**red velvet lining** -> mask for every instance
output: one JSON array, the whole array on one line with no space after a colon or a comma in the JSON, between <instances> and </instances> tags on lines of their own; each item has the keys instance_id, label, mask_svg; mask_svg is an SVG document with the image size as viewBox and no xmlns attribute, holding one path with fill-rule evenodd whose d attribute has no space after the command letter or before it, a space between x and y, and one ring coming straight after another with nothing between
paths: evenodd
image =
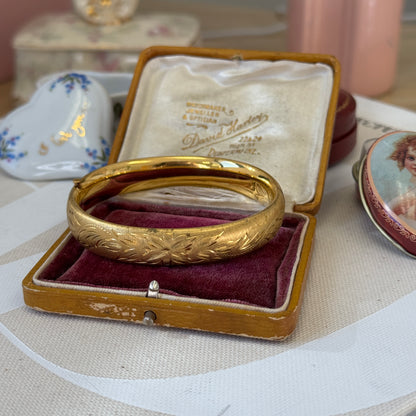
<instances>
[{"instance_id":1,"label":"red velvet lining","mask_svg":"<svg viewBox=\"0 0 416 416\"><path fill-rule=\"evenodd\" d=\"M69 284L115 289L146 290L151 280L158 280L162 293L247 304L270 308L277 308L283 305L290 289L290 278L296 259L300 237L305 221L298 217L286 216L282 226L274 239L260 249L246 255L216 263L184 266L151 266L131 264L109 260L96 255L82 248L75 239L71 238L52 261L42 272L38 279ZM235 220L242 217L241 213L208 210L203 209L141 204L120 200L102 202L94 209L93 214L98 217L116 223L135 226L165 228L202 226Z\"/></svg>"}]
</instances>

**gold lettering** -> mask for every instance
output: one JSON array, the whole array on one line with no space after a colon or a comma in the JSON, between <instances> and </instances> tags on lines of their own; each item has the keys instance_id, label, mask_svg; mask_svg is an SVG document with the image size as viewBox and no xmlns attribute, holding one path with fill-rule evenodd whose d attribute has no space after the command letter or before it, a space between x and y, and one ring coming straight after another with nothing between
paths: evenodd
<instances>
[{"instance_id":1,"label":"gold lettering","mask_svg":"<svg viewBox=\"0 0 416 416\"><path fill-rule=\"evenodd\" d=\"M205 104L203 103L187 102L186 105L188 108L187 113L191 108L198 109L211 110L218 113L224 113L228 115L233 114L233 110L231 110L227 112L226 107L218 105ZM220 115L218 114L217 118Z\"/></svg>"},{"instance_id":2,"label":"gold lettering","mask_svg":"<svg viewBox=\"0 0 416 416\"><path fill-rule=\"evenodd\" d=\"M237 118L234 119L227 123L220 125L216 133L210 135L205 137L197 135L188 135L184 137L182 141L184 146L181 150L194 149L193 154L208 146L226 141L255 129L268 120L268 115L264 113L261 113L256 115L251 115L245 120L241 121ZM255 140L259 141L261 140L261 136L255 136ZM215 120L213 119L208 119L204 122L209 122L208 120ZM192 120L192 117L197 117L195 116L188 117ZM205 120L196 120L200 122ZM246 138L241 141L246 141Z\"/></svg>"},{"instance_id":3,"label":"gold lettering","mask_svg":"<svg viewBox=\"0 0 416 416\"><path fill-rule=\"evenodd\" d=\"M185 136L182 140L183 145L182 150L185 150L193 148L199 146L203 145L201 146L207 145L211 142L215 141L224 137L224 132L222 127L214 134L209 136L203 137L202 137L197 133L192 133Z\"/></svg>"},{"instance_id":4,"label":"gold lettering","mask_svg":"<svg viewBox=\"0 0 416 416\"><path fill-rule=\"evenodd\" d=\"M223 157L240 154L244 154L259 155L260 153L254 148L243 148L231 149L220 151L212 147L211 147L208 152L207 156L210 157Z\"/></svg>"},{"instance_id":5,"label":"gold lettering","mask_svg":"<svg viewBox=\"0 0 416 416\"><path fill-rule=\"evenodd\" d=\"M196 133L192 133L187 135L182 139L182 143L184 144L183 150L196 146L199 141L199 135Z\"/></svg>"},{"instance_id":6,"label":"gold lettering","mask_svg":"<svg viewBox=\"0 0 416 416\"><path fill-rule=\"evenodd\" d=\"M207 117L196 116L194 115L190 115L189 118L189 120L194 121L201 123L205 123L216 124L217 122L217 120Z\"/></svg>"}]
</instances>

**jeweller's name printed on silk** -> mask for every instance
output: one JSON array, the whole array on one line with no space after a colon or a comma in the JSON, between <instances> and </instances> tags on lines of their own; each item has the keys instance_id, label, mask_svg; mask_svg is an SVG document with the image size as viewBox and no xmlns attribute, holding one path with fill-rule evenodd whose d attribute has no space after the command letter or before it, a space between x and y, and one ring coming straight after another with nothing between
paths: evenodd
<instances>
[{"instance_id":1,"label":"jeweller's name printed on silk","mask_svg":"<svg viewBox=\"0 0 416 416\"><path fill-rule=\"evenodd\" d=\"M255 129L264 123L269 119L269 115L263 112L246 117L241 119L235 115L234 110L230 110L225 106L200 103L188 101L182 118L185 123L187 128L192 127L193 131L185 135L182 139L182 152L191 150L194 154L203 151L206 155L217 156L222 156L245 153L254 154L258 154L256 145L262 140L262 135L250 135ZM216 145L229 141L230 139L234 139L232 143L228 143L228 148L216 149ZM227 120L223 121L226 116Z\"/></svg>"}]
</instances>

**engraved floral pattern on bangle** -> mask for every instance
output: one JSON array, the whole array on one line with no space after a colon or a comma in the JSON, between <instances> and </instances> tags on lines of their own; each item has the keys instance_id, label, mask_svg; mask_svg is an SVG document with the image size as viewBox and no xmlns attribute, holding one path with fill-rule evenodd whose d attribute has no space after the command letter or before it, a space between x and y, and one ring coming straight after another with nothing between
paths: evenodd
<instances>
[{"instance_id":1,"label":"engraved floral pattern on bangle","mask_svg":"<svg viewBox=\"0 0 416 416\"><path fill-rule=\"evenodd\" d=\"M74 73L70 73L65 75L60 76L57 80L52 83L49 90L53 91L58 84L62 84L65 88L68 96L77 84L85 91L88 91L88 86L91 82L86 75L82 74Z\"/></svg>"},{"instance_id":2,"label":"engraved floral pattern on bangle","mask_svg":"<svg viewBox=\"0 0 416 416\"><path fill-rule=\"evenodd\" d=\"M162 233L157 229L148 229L145 234L141 229L137 232L134 228L130 229L128 235L116 230L106 229L95 224L89 224L71 207L68 207L68 221L74 237L86 247L97 253L103 250L107 253L107 257L118 261L142 264L148 264L166 266L175 265L183 265L191 263L197 264L230 258L247 253L263 245L276 235L276 224L281 224L282 216L276 216L272 218L267 218L267 222L260 223L258 229L249 231L243 229L233 234L234 239L225 237L223 232L213 236L190 236L186 234L179 235L165 228Z\"/></svg>"},{"instance_id":3,"label":"engraved floral pattern on bangle","mask_svg":"<svg viewBox=\"0 0 416 416\"><path fill-rule=\"evenodd\" d=\"M15 147L17 143L21 138L21 135L14 135L9 138L9 129L5 128L0 134L0 160L6 160L7 162L11 162L16 161L22 158L27 155L27 151L16 152Z\"/></svg>"},{"instance_id":4,"label":"engraved floral pattern on bangle","mask_svg":"<svg viewBox=\"0 0 416 416\"><path fill-rule=\"evenodd\" d=\"M102 136L100 141L102 145L101 149L96 149L86 148L85 150L87 154L90 158L92 162L87 162L83 163L82 168L86 169L89 173L97 169L106 165L108 161L108 158L110 154L110 147L108 143Z\"/></svg>"}]
</instances>

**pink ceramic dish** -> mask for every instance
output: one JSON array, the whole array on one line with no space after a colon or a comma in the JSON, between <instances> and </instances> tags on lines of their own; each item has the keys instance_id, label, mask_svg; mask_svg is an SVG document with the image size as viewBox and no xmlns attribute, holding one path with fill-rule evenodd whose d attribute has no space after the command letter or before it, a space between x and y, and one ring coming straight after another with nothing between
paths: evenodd
<instances>
[{"instance_id":1,"label":"pink ceramic dish","mask_svg":"<svg viewBox=\"0 0 416 416\"><path fill-rule=\"evenodd\" d=\"M377 139L369 149L368 154L362 159L358 180L361 199L366 210L373 222L383 234L388 239L407 254L416 257L416 132L400 131L394 131Z\"/></svg>"}]
</instances>

